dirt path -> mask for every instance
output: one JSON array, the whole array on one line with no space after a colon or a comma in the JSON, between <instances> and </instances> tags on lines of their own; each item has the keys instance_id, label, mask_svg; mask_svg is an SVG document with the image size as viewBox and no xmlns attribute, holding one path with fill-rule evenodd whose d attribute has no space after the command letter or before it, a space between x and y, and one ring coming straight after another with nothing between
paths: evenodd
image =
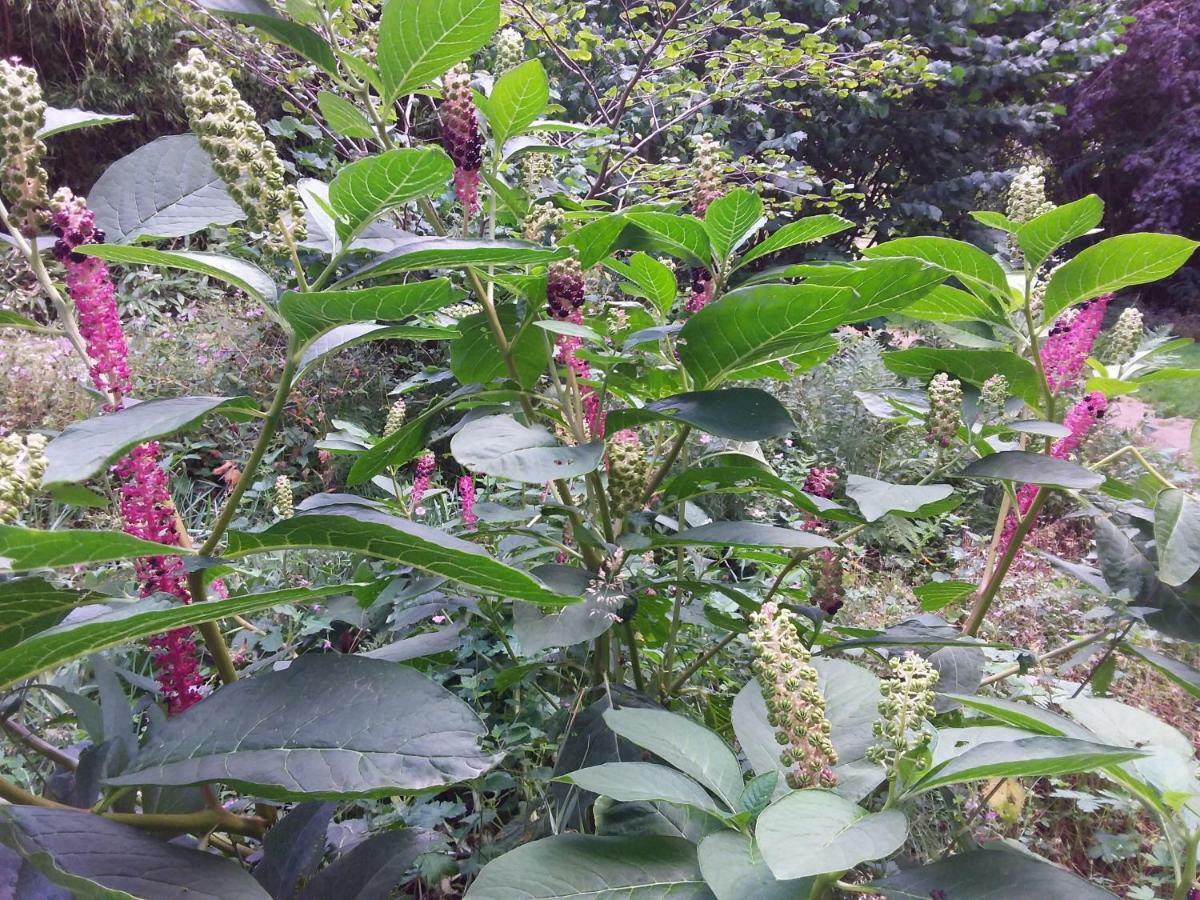
<instances>
[{"instance_id":1,"label":"dirt path","mask_svg":"<svg viewBox=\"0 0 1200 900\"><path fill-rule=\"evenodd\" d=\"M1178 451L1190 457L1190 439L1194 421L1184 417L1154 418L1152 408L1147 404L1130 397L1121 397L1111 404L1105 418L1107 424L1132 433L1136 442L1164 451Z\"/></svg>"}]
</instances>

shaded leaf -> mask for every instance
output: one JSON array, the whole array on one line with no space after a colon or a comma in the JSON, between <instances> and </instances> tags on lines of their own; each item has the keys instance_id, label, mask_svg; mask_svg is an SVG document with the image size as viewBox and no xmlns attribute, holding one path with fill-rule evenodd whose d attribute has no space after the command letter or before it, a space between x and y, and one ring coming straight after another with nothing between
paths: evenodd
<instances>
[{"instance_id":1,"label":"shaded leaf","mask_svg":"<svg viewBox=\"0 0 1200 900\"><path fill-rule=\"evenodd\" d=\"M441 840L436 834L409 828L402 828L375 835L341 856L321 871L306 885L300 896L300 900L387 900L393 896L397 886L419 857L437 846Z\"/></svg>"},{"instance_id":2,"label":"shaded leaf","mask_svg":"<svg viewBox=\"0 0 1200 900\"><path fill-rule=\"evenodd\" d=\"M654 401L641 408L618 410L607 415L609 433L653 421L672 421L686 423L714 436L741 441L754 441L783 436L795 430L796 426L786 408L771 394L756 388L729 388L725 389L684 393Z\"/></svg>"},{"instance_id":3,"label":"shaded leaf","mask_svg":"<svg viewBox=\"0 0 1200 900\"><path fill-rule=\"evenodd\" d=\"M14 571L28 571L41 568L58 568L96 562L106 562L146 556L171 555L189 552L176 547L143 540L121 532L97 530L40 530L0 524L0 564Z\"/></svg>"},{"instance_id":4,"label":"shaded leaf","mask_svg":"<svg viewBox=\"0 0 1200 900\"><path fill-rule=\"evenodd\" d=\"M668 766L644 762L612 762L577 770L559 777L558 780L622 802L661 801L697 809L717 817L725 815L710 795L694 780Z\"/></svg>"},{"instance_id":5,"label":"shaded leaf","mask_svg":"<svg viewBox=\"0 0 1200 900\"><path fill-rule=\"evenodd\" d=\"M318 106L323 117L334 132L345 137L371 139L375 134L374 129L364 113L352 103L329 91L319 91L317 98Z\"/></svg>"},{"instance_id":6,"label":"shaded leaf","mask_svg":"<svg viewBox=\"0 0 1200 900\"><path fill-rule=\"evenodd\" d=\"M1158 577L1165 585L1180 586L1189 581L1200 568L1200 501L1188 492L1177 489L1169 489L1159 493L1155 505L1154 532L1157 549Z\"/></svg>"},{"instance_id":7,"label":"shaded leaf","mask_svg":"<svg viewBox=\"0 0 1200 900\"><path fill-rule=\"evenodd\" d=\"M495 241L434 237L409 237L397 243L392 250L354 271L338 282L339 286L370 278L377 278L397 273L421 269L460 268L475 266L520 266L544 264L569 256L567 247L549 248L521 241Z\"/></svg>"},{"instance_id":8,"label":"shaded leaf","mask_svg":"<svg viewBox=\"0 0 1200 900\"><path fill-rule=\"evenodd\" d=\"M660 535L654 538L654 544L661 546L703 546L756 548L765 547L781 547L797 549L810 549L839 546L834 542L811 532L746 521L722 521L683 530L675 534Z\"/></svg>"},{"instance_id":9,"label":"shaded leaf","mask_svg":"<svg viewBox=\"0 0 1200 900\"><path fill-rule=\"evenodd\" d=\"M1070 461L1027 451L1014 450L1000 452L972 461L963 471L963 477L993 479L1078 490L1093 489L1102 484L1104 479L1102 475Z\"/></svg>"},{"instance_id":10,"label":"shaded leaf","mask_svg":"<svg viewBox=\"0 0 1200 900\"><path fill-rule=\"evenodd\" d=\"M196 272L207 275L239 288L261 303L274 303L278 289L270 276L252 263L215 253L184 251L166 251L145 247L114 244L91 244L77 247L78 252L110 262L128 265L145 265Z\"/></svg>"},{"instance_id":11,"label":"shaded leaf","mask_svg":"<svg viewBox=\"0 0 1200 900\"><path fill-rule=\"evenodd\" d=\"M268 831L263 842L263 859L253 870L254 879L274 898L292 898L299 892L301 885L313 875L322 861L325 853L327 829L337 808L335 803L313 801L296 806Z\"/></svg>"},{"instance_id":12,"label":"shaded leaf","mask_svg":"<svg viewBox=\"0 0 1200 900\"><path fill-rule=\"evenodd\" d=\"M700 843L697 851L700 867L706 881L718 900L791 900L808 896L812 888L811 879L778 881L766 864L759 849L749 837L731 829L725 829L706 836Z\"/></svg>"},{"instance_id":13,"label":"shaded leaf","mask_svg":"<svg viewBox=\"0 0 1200 900\"><path fill-rule=\"evenodd\" d=\"M912 514L918 517L934 515L944 511L943 502L952 497L954 492L950 485L941 484L919 485L896 485L852 473L847 480L846 494L855 501L867 522L874 522L889 514Z\"/></svg>"},{"instance_id":14,"label":"shaded leaf","mask_svg":"<svg viewBox=\"0 0 1200 900\"><path fill-rule=\"evenodd\" d=\"M40 578L16 578L0 582L0 651L7 649L39 632L58 624L71 610L94 599L97 595L56 587Z\"/></svg>"},{"instance_id":15,"label":"shaded leaf","mask_svg":"<svg viewBox=\"0 0 1200 900\"><path fill-rule=\"evenodd\" d=\"M331 291L308 293L284 293L279 306L280 314L292 327L299 340L303 345L339 325L380 319L393 321L442 308L460 299L462 295L446 278L352 291Z\"/></svg>"},{"instance_id":16,"label":"shaded leaf","mask_svg":"<svg viewBox=\"0 0 1200 900\"><path fill-rule=\"evenodd\" d=\"M891 900L927 900L938 891L949 897L968 897L974 900L1023 900L1060 898L1074 900L1102 900L1115 896L1068 871L1027 852L1007 847L992 849L986 848L955 855L934 863L903 870L863 886Z\"/></svg>"},{"instance_id":17,"label":"shaded leaf","mask_svg":"<svg viewBox=\"0 0 1200 900\"><path fill-rule=\"evenodd\" d=\"M571 447L561 445L553 434L541 426L524 426L509 415L485 416L468 422L451 439L451 451L456 461L473 472L534 484L585 474L595 470L603 457L604 445L600 442Z\"/></svg>"},{"instance_id":18,"label":"shaded leaf","mask_svg":"<svg viewBox=\"0 0 1200 900\"><path fill-rule=\"evenodd\" d=\"M282 17L264 0L197 0L201 7L258 30L266 37L291 48L307 59L315 63L327 73L336 74L337 68L333 51L323 38L307 26Z\"/></svg>"}]
</instances>

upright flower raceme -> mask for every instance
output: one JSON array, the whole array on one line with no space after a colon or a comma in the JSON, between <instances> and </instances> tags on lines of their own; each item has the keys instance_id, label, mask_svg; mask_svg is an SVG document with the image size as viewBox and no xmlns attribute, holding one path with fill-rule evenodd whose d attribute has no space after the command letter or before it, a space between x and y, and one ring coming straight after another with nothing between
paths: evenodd
<instances>
[{"instance_id":1,"label":"upright flower raceme","mask_svg":"<svg viewBox=\"0 0 1200 900\"><path fill-rule=\"evenodd\" d=\"M548 202L532 205L522 225L522 237L527 240L540 243L553 236L555 229L561 226L565 220L564 212Z\"/></svg>"},{"instance_id":2,"label":"upright flower raceme","mask_svg":"<svg viewBox=\"0 0 1200 900\"><path fill-rule=\"evenodd\" d=\"M949 446L957 432L961 419L961 408L963 397L961 383L944 373L938 373L931 381L927 390L929 409L926 418L927 440L942 449Z\"/></svg>"},{"instance_id":3,"label":"upright flower raceme","mask_svg":"<svg viewBox=\"0 0 1200 900\"><path fill-rule=\"evenodd\" d=\"M641 509L650 474L650 464L638 434L630 428L615 433L609 443L607 458L608 462L608 493L611 512L614 519L619 519L634 511Z\"/></svg>"},{"instance_id":4,"label":"upright flower raceme","mask_svg":"<svg viewBox=\"0 0 1200 900\"><path fill-rule=\"evenodd\" d=\"M436 459L432 451L426 451L416 458L414 465L414 478L410 494L410 505L413 515L418 514L423 511L420 505L423 498L430 486L433 473L436 469Z\"/></svg>"},{"instance_id":5,"label":"upright flower raceme","mask_svg":"<svg viewBox=\"0 0 1200 900\"><path fill-rule=\"evenodd\" d=\"M995 374L986 379L980 389L980 419L997 421L1003 418L1009 391L1009 384L1007 378L1001 374Z\"/></svg>"},{"instance_id":6,"label":"upright flower raceme","mask_svg":"<svg viewBox=\"0 0 1200 900\"><path fill-rule=\"evenodd\" d=\"M1144 322L1142 313L1135 307L1130 306L1122 311L1110 333L1105 351L1105 361L1119 365L1128 361L1136 352L1141 342Z\"/></svg>"},{"instance_id":7,"label":"upright flower raceme","mask_svg":"<svg viewBox=\"0 0 1200 900\"><path fill-rule=\"evenodd\" d=\"M462 475L458 480L458 491L461 517L465 528L474 529L478 521L478 517L475 512L476 490L474 479L471 475Z\"/></svg>"},{"instance_id":8,"label":"upright flower raceme","mask_svg":"<svg viewBox=\"0 0 1200 900\"><path fill-rule=\"evenodd\" d=\"M750 640L755 654L753 668L766 704L769 722L775 730L781 750L780 761L787 770L787 784L793 789L836 786L837 777L833 769L839 761L830 737L832 729L826 715L825 699L820 689L818 672L811 664L811 654L797 638L792 613L768 601L751 618Z\"/></svg>"},{"instance_id":9,"label":"upright flower raceme","mask_svg":"<svg viewBox=\"0 0 1200 900\"><path fill-rule=\"evenodd\" d=\"M874 723L873 732L877 742L866 751L866 758L891 770L895 767L900 757L928 745L933 733L925 727L926 720L934 714L934 687L939 679L939 674L928 661L915 653L909 652L902 657L893 657L889 660L890 678L882 679L880 685L881 698L878 707L880 716Z\"/></svg>"},{"instance_id":10,"label":"upright flower raceme","mask_svg":"<svg viewBox=\"0 0 1200 900\"><path fill-rule=\"evenodd\" d=\"M406 419L407 411L407 407L403 398L398 398L389 409L386 420L383 433L385 437L392 435L402 427Z\"/></svg>"},{"instance_id":11,"label":"upright flower raceme","mask_svg":"<svg viewBox=\"0 0 1200 900\"><path fill-rule=\"evenodd\" d=\"M1064 314L1055 322L1041 347L1040 354L1048 386L1054 394L1070 388L1077 383L1100 332L1105 314L1113 295L1109 294L1098 297L1083 304L1077 309Z\"/></svg>"},{"instance_id":12,"label":"upright flower raceme","mask_svg":"<svg viewBox=\"0 0 1200 900\"><path fill-rule=\"evenodd\" d=\"M230 195L244 211L251 230L268 233L271 245L281 248L303 240L306 234L303 204L296 189L285 181L283 167L276 150L256 120L253 109L241 99L228 74L197 49L191 49L186 61L175 67L191 129L211 159L214 169L228 187Z\"/></svg>"},{"instance_id":13,"label":"upright flower raceme","mask_svg":"<svg viewBox=\"0 0 1200 900\"><path fill-rule=\"evenodd\" d=\"M692 211L698 218L703 218L710 204L724 194L720 171L720 145L707 134L697 137L695 141L694 174L696 182L692 203Z\"/></svg>"},{"instance_id":14,"label":"upright flower raceme","mask_svg":"<svg viewBox=\"0 0 1200 900\"><path fill-rule=\"evenodd\" d=\"M523 37L516 29L509 27L501 30L497 36L495 44L495 75L498 77L515 68L523 62L525 50Z\"/></svg>"},{"instance_id":15,"label":"upright flower raceme","mask_svg":"<svg viewBox=\"0 0 1200 900\"><path fill-rule=\"evenodd\" d=\"M10 434L0 439L0 524L10 524L16 521L41 484L47 464L44 452L47 441L43 435L31 434L23 437L17 434Z\"/></svg>"},{"instance_id":16,"label":"upright flower raceme","mask_svg":"<svg viewBox=\"0 0 1200 900\"><path fill-rule=\"evenodd\" d=\"M459 64L446 73L443 80L444 97L440 112L442 125L442 145L455 165L454 184L457 197L469 217L478 209L478 189L484 146L472 93L470 75L465 65Z\"/></svg>"},{"instance_id":17,"label":"upright flower raceme","mask_svg":"<svg viewBox=\"0 0 1200 900\"><path fill-rule=\"evenodd\" d=\"M46 106L35 71L15 60L0 60L0 183L0 193L10 202L9 217L11 225L27 237L35 236L44 222L47 203L47 176L41 165L46 147L36 133L43 125Z\"/></svg>"},{"instance_id":18,"label":"upright flower raceme","mask_svg":"<svg viewBox=\"0 0 1200 900\"><path fill-rule=\"evenodd\" d=\"M569 320L573 314L582 308L585 298L585 286L583 274L578 260L573 258L550 263L547 278L547 311L550 317L562 321Z\"/></svg>"},{"instance_id":19,"label":"upright flower raceme","mask_svg":"<svg viewBox=\"0 0 1200 900\"><path fill-rule=\"evenodd\" d=\"M294 516L294 496L290 480L284 475L279 475L276 479L274 491L275 495L275 504L278 515L284 520Z\"/></svg>"},{"instance_id":20,"label":"upright flower raceme","mask_svg":"<svg viewBox=\"0 0 1200 900\"><path fill-rule=\"evenodd\" d=\"M1054 204L1048 201L1046 193L1045 174L1043 167L1038 165L1025 165L1018 171L1010 185L1006 212L1009 219L1018 224L1023 224L1054 208Z\"/></svg>"}]
</instances>

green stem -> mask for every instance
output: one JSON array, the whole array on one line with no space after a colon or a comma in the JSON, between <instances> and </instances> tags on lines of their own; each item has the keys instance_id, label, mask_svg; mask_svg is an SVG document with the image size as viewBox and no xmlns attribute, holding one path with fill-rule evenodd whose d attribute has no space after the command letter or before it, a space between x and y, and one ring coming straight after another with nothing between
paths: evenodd
<instances>
[{"instance_id":1,"label":"green stem","mask_svg":"<svg viewBox=\"0 0 1200 900\"><path fill-rule=\"evenodd\" d=\"M979 593L963 628L963 633L969 636L976 635L1008 571L1016 557L1026 536L1031 531L1041 509L1050 495L1048 489L1041 487L1037 492L1026 514L1021 518L1005 552L990 577L985 574L986 584Z\"/></svg>"},{"instance_id":2,"label":"green stem","mask_svg":"<svg viewBox=\"0 0 1200 900\"><path fill-rule=\"evenodd\" d=\"M631 665L635 686L639 692L646 693L646 685L641 666L636 637L631 621L627 620L622 623L623 632L629 649Z\"/></svg>"},{"instance_id":3,"label":"green stem","mask_svg":"<svg viewBox=\"0 0 1200 900\"><path fill-rule=\"evenodd\" d=\"M1200 848L1200 829L1189 835L1184 845L1184 856L1181 876L1175 888L1172 900L1188 900L1189 895L1196 881L1197 871L1197 853Z\"/></svg>"},{"instance_id":4,"label":"green stem","mask_svg":"<svg viewBox=\"0 0 1200 900\"><path fill-rule=\"evenodd\" d=\"M1093 471L1097 471L1109 463L1127 454L1134 456L1147 472L1159 482L1165 489L1176 489L1175 485L1163 476L1160 471L1151 464L1135 446L1127 445L1108 455L1090 466Z\"/></svg>"}]
</instances>

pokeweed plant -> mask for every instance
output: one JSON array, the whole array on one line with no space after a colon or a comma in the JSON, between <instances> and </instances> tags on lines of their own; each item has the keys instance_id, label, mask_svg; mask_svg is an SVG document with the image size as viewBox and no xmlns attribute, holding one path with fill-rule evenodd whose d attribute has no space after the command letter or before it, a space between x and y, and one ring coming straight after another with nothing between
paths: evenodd
<instances>
[{"instance_id":1,"label":"pokeweed plant","mask_svg":"<svg viewBox=\"0 0 1200 900\"><path fill-rule=\"evenodd\" d=\"M340 4L315 5L298 22L252 0L212 6L291 48L329 75L321 109L330 128L371 148L328 182L289 182L276 152L221 68L194 50L177 71L193 134L160 139L112 166L85 201L63 190L50 199L38 162L50 122L28 69L5 62L4 223L89 372L103 411L49 441L6 442L0 555L14 576L0 584L0 600L18 616L1 630L0 686L9 687L89 653L148 636L168 717L107 762L87 812L0 781L0 838L49 881L73 890L170 894L140 878L145 856L161 859L179 885L203 882L217 896L262 896L265 889L230 862L160 841L144 832L193 832L235 858L242 838L270 838L268 816L230 811L216 787L264 801L351 800L426 791L477 778L498 761L473 710L402 661L430 652L401 641L362 653L305 658L242 678L218 622L277 606L351 593L366 607L397 581L417 593L448 582L510 654L514 684L554 651L569 691L599 695L628 676L644 703L668 703L739 634L752 636L758 677L734 706L739 743L758 775L747 787L731 753L700 728L664 711L640 730L625 709L603 716L607 726L683 772L616 762L562 773L565 781L621 803L668 803L715 819L717 863L687 840L562 836L531 844L483 869L474 896L551 895L733 896L798 879L820 897L859 864L893 854L907 836L905 803L928 790L976 778L1106 770L1141 757L1135 750L1073 735L1003 736L956 753L928 723L939 648L978 652L975 636L1051 491L1124 490L1070 458L1109 398L1156 377L1165 345L1140 343L1129 320L1110 341L1123 359L1096 363L1076 400L1109 292L1171 274L1196 245L1164 234L1108 237L1043 277L1050 256L1099 224L1098 199L1037 210L1027 222L980 214L1012 235L1022 266L1010 271L978 248L945 238L904 238L871 248L858 262L769 266L779 254L851 228L836 215L803 217L754 240L767 221L757 193L719 183L711 141L698 141L697 189L690 208L633 198L614 209L563 190L552 164L590 132L546 118L551 88L539 61L515 61L511 36L498 78L474 79L464 63L496 33L500 3L487 0L392 0L382 8L376 44L353 45L332 25ZM738 383L795 377L836 351L832 330L901 315L936 323L962 347L901 350L885 357L893 371L930 381L927 398L897 391L863 399L875 412L927 429L932 454L922 483L896 486L849 472L843 502L832 500L837 474L816 468L800 487L778 478L748 446L792 431L790 414L767 390ZM135 402L108 265L177 267L225 280L259 301L287 337L286 357L272 398L182 397ZM951 601L974 597L962 630L918 620L877 634L834 625L843 544L884 515L935 516L960 501L955 482L1001 481L1005 492L982 585L950 585ZM278 431L294 384L322 357L366 340L445 342L449 367L409 378L380 436L347 422L326 443L350 458L346 492L295 499L288 481L276 486L277 521L254 531L238 522L239 507ZM258 437L224 503L195 538L174 511L156 442L214 414L260 421ZM377 561L345 584L226 595L246 558L293 549L340 552ZM109 502L85 483L114 489L125 530L39 529L15 523L33 489L85 506ZM750 491L787 501L800 527L707 519L693 502L704 495ZM135 560L138 599L107 601L63 585L49 570ZM151 248L147 242L243 222L267 268L215 253ZM685 664L681 656L685 616L695 601L726 634ZM887 686L833 651L922 647L890 665ZM1195 576L1191 545L1166 525L1164 584ZM378 835L391 859L412 860L431 847L429 835L407 829ZM837 722L867 708L882 717L869 737L859 727L848 739ZM112 858L97 872L78 835L103 833ZM669 737L682 728L714 759L715 774ZM222 686L211 691L190 628L196 627ZM726 577L738 556L766 569L771 577ZM438 142L409 127L428 103ZM160 797L200 787L183 813ZM43 257L49 247L67 277L64 295ZM1173 493L1171 517L1185 523L1193 501ZM1179 880L1190 882L1195 853L1180 855ZM7 313L5 326L42 327ZM806 569L812 587L787 582Z\"/></svg>"}]
</instances>

